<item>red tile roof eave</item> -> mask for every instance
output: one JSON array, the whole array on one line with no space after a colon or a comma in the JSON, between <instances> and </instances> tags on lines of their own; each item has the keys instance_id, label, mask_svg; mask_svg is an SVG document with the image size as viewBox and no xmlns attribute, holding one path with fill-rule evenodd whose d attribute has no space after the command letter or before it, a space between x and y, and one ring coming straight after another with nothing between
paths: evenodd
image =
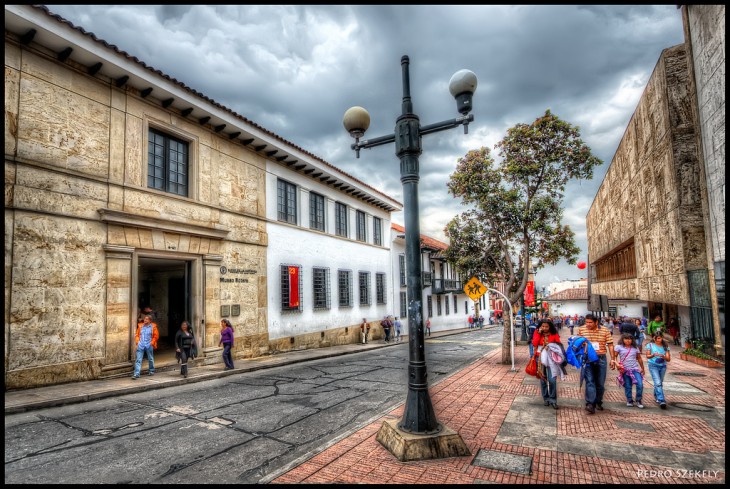
<instances>
[{"instance_id":1,"label":"red tile roof eave","mask_svg":"<svg viewBox=\"0 0 730 489\"><path fill-rule=\"evenodd\" d=\"M425 248L432 249L438 251L443 251L448 249L449 245L435 239L422 234L420 234L421 242L421 248ZM404 233L406 229L402 226L395 223L391 223L391 228L397 232Z\"/></svg>"},{"instance_id":2,"label":"red tile roof eave","mask_svg":"<svg viewBox=\"0 0 730 489\"><path fill-rule=\"evenodd\" d=\"M226 112L283 143L309 156L335 171L351 179L361 185L403 207L402 203L365 183L321 158L274 133L230 109L170 76L148 65L134 56L99 38L93 33L87 31L80 26L76 26L71 22L59 15L53 13L44 5L31 5L31 7L43 11L49 16L90 38L96 42L134 62L157 75L179 86L190 93L204 100L214 106Z\"/></svg>"}]
</instances>

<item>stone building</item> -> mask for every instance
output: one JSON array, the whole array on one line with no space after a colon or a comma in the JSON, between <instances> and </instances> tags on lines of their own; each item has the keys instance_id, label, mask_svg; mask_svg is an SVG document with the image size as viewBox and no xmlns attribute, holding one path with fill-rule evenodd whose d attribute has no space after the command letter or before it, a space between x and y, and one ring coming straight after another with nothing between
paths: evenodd
<instances>
[{"instance_id":1,"label":"stone building","mask_svg":"<svg viewBox=\"0 0 730 489\"><path fill-rule=\"evenodd\" d=\"M700 122L691 66L692 42L687 38L685 43L663 51L614 156L587 216L591 293L616 298L647 301L650 315L660 313L666 320L672 317L679 318L682 339L703 338L711 340L718 355L724 355L715 282L713 241L708 196L711 192L715 203L717 189L708 187L702 148L703 128ZM711 43L710 38L721 35L724 47L724 28L716 28L719 20L713 18L711 35L698 35L703 43ZM721 63L724 77L724 53L706 59L712 63ZM724 114L724 91L716 93L713 87L712 97L721 97ZM721 138L724 162L724 119ZM724 24L724 6L721 19Z\"/></svg>"},{"instance_id":2,"label":"stone building","mask_svg":"<svg viewBox=\"0 0 730 489\"><path fill-rule=\"evenodd\" d=\"M334 202L343 202L354 215L359 211L388 229L391 211L401 209L401 204L322 160L40 6L5 5L5 388L14 389L131 373L138 311L147 305L155 309L161 337L156 365L175 365L173 339L181 321L190 320L198 340L201 362L220 363L220 318L228 317L235 326L235 358L255 357L276 349L321 346L325 331L359 324L361 310L328 310L312 315L312 281L300 287L305 312L295 329L271 325L272 299L279 298L281 277L277 274L281 264L297 263L291 242L306 227L307 238L315 241L306 256L328 251L346 242L350 253L372 258L384 273L389 265L389 243L366 243L349 236L337 236L332 223L323 231L310 229L308 193L318 193L327 203L327 215L334 213ZM289 206L282 216L277 212L278 181L294 184L293 202L300 203L298 222L291 224ZM347 259L342 255L329 266L340 267ZM305 277L315 262L302 263ZM289 258L282 258L281 249L289 249ZM386 309L373 307L373 317Z\"/></svg>"}]
</instances>

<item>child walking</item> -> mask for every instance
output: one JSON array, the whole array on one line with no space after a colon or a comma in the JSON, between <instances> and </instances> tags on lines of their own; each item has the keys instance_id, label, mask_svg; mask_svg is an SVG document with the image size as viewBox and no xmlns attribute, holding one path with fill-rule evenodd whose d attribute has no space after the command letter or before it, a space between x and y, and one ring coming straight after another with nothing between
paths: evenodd
<instances>
[{"instance_id":1,"label":"child walking","mask_svg":"<svg viewBox=\"0 0 730 489\"><path fill-rule=\"evenodd\" d=\"M669 348L663 337L663 330L660 329L653 334L653 342L648 344L646 349L650 372L654 386L654 395L657 403L659 403L661 409L667 409L667 406L663 390L663 381L667 367L667 363L671 358Z\"/></svg>"},{"instance_id":2,"label":"child walking","mask_svg":"<svg viewBox=\"0 0 730 489\"><path fill-rule=\"evenodd\" d=\"M629 333L624 333L621 337L621 343L614 348L615 354L614 359L616 363L618 371L617 382L624 387L627 403L627 407L631 407L635 406L640 409L645 408L642 403L643 389L643 379L645 371L640 349L636 346L636 340L633 334ZM636 403L632 398L632 386L636 384Z\"/></svg>"}]
</instances>

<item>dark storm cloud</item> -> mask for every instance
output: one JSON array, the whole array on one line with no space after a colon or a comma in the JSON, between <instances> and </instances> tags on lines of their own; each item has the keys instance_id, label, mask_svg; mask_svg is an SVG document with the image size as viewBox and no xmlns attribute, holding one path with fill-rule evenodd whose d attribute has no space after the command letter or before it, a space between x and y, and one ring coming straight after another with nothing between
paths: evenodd
<instances>
[{"instance_id":1,"label":"dark storm cloud","mask_svg":"<svg viewBox=\"0 0 730 489\"><path fill-rule=\"evenodd\" d=\"M661 51L683 41L680 11L674 5L564 6L451 6L325 5L303 6L270 5L248 6L223 5L147 6L53 6L49 9L113 44L384 192L402 201L398 164L392 145L362 151L358 160L349 148L351 140L342 127L343 111L354 105L364 106L372 116L366 139L391 133L401 109L401 55L410 56L411 96L422 125L456 117L455 102L448 92L450 75L463 67L474 71L480 81L474 99L475 121L465 136L460 129L424 136L419 191L423 232L442 240L446 222L464 209L449 195L445 185L458 160L470 149L486 146L493 149L508 127L533 121L547 109L581 129L582 138L604 162L591 181L571 182L566 190L564 221L575 230L579 246L585 250L585 216ZM539 273L538 282L586 275L564 263ZM396 214L393 220L403 223L402 215Z\"/></svg>"}]
</instances>

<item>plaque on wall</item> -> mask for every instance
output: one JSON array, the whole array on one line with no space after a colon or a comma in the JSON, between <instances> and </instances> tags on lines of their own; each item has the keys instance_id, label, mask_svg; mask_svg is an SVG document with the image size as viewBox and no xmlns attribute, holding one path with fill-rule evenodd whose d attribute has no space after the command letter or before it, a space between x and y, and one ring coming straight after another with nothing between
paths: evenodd
<instances>
[{"instance_id":1,"label":"plaque on wall","mask_svg":"<svg viewBox=\"0 0 730 489\"><path fill-rule=\"evenodd\" d=\"M234 316L239 316L240 314L240 304L235 304L231 306L231 315Z\"/></svg>"},{"instance_id":2,"label":"plaque on wall","mask_svg":"<svg viewBox=\"0 0 730 489\"><path fill-rule=\"evenodd\" d=\"M221 317L228 317L230 314L230 306L228 305L222 305L221 308Z\"/></svg>"}]
</instances>

